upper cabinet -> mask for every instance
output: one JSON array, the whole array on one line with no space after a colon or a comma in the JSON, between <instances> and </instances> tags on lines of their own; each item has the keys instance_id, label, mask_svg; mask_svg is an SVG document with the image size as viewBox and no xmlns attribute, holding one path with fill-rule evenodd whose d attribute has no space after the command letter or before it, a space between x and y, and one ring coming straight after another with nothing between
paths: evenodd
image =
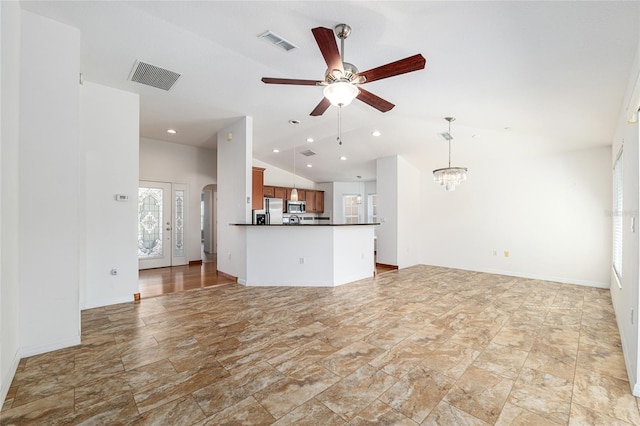
<instances>
[{"instance_id":1,"label":"upper cabinet","mask_svg":"<svg viewBox=\"0 0 640 426\"><path fill-rule=\"evenodd\" d=\"M264 208L264 197L263 193L264 185L264 168L252 167L252 210L260 210Z\"/></svg>"},{"instance_id":2,"label":"upper cabinet","mask_svg":"<svg viewBox=\"0 0 640 426\"><path fill-rule=\"evenodd\" d=\"M291 191L293 188L273 186L262 186L262 192L258 194L255 187L256 182L261 178L264 169L254 167L254 182L253 209L263 209L263 197L276 198L283 199L283 212L286 212L286 201L291 199ZM324 191L320 191L308 189L298 189L298 201L306 201L306 209L307 213L324 213ZM254 206L259 205L259 207Z\"/></svg>"},{"instance_id":3,"label":"upper cabinet","mask_svg":"<svg viewBox=\"0 0 640 426\"><path fill-rule=\"evenodd\" d=\"M317 192L318 191L312 190L306 190L305 197L306 205L306 209L307 213L313 213L317 212L315 207Z\"/></svg>"},{"instance_id":4,"label":"upper cabinet","mask_svg":"<svg viewBox=\"0 0 640 426\"><path fill-rule=\"evenodd\" d=\"M319 213L325 212L324 211L324 191L316 191L315 204L315 211Z\"/></svg>"},{"instance_id":5,"label":"upper cabinet","mask_svg":"<svg viewBox=\"0 0 640 426\"><path fill-rule=\"evenodd\" d=\"M280 197L275 197L275 187L271 186L264 186L263 191L263 195L264 197L273 198L278 198Z\"/></svg>"}]
</instances>

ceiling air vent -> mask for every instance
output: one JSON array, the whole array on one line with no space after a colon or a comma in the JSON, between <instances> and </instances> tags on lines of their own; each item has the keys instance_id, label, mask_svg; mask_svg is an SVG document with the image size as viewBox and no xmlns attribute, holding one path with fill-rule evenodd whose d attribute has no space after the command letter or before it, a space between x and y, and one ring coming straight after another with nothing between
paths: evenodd
<instances>
[{"instance_id":1,"label":"ceiling air vent","mask_svg":"<svg viewBox=\"0 0 640 426\"><path fill-rule=\"evenodd\" d=\"M258 36L261 39L282 49L288 52L297 48L297 46L274 33L270 31L268 31Z\"/></svg>"},{"instance_id":2,"label":"ceiling air vent","mask_svg":"<svg viewBox=\"0 0 640 426\"><path fill-rule=\"evenodd\" d=\"M312 156L317 154L313 151L309 149L308 150L302 151L299 153L307 157Z\"/></svg>"},{"instance_id":3,"label":"ceiling air vent","mask_svg":"<svg viewBox=\"0 0 640 426\"><path fill-rule=\"evenodd\" d=\"M137 60L129 77L129 80L135 82L157 88L164 90L169 91L180 77L181 74Z\"/></svg>"}]
</instances>

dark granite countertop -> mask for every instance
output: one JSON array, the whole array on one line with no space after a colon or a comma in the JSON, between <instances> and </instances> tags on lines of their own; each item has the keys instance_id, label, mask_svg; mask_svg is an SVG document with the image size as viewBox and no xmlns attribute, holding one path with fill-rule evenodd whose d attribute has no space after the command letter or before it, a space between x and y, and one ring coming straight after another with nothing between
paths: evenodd
<instances>
[{"instance_id":1,"label":"dark granite countertop","mask_svg":"<svg viewBox=\"0 0 640 426\"><path fill-rule=\"evenodd\" d=\"M229 225L236 226L259 227L304 227L302 228L309 227L333 227L356 226L365 226L378 225L381 223L370 223L348 224L274 224L264 225L250 224L232 223Z\"/></svg>"}]
</instances>

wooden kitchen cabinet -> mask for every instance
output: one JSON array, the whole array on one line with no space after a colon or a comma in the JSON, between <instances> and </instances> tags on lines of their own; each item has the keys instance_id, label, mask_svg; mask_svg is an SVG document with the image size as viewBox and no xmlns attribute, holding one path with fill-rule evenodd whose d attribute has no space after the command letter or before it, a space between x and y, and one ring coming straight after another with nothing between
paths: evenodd
<instances>
[{"instance_id":1,"label":"wooden kitchen cabinet","mask_svg":"<svg viewBox=\"0 0 640 426\"><path fill-rule=\"evenodd\" d=\"M264 197L263 193L264 187L264 172L265 168L252 167L252 210L259 210L264 208Z\"/></svg>"},{"instance_id":2,"label":"wooden kitchen cabinet","mask_svg":"<svg viewBox=\"0 0 640 426\"><path fill-rule=\"evenodd\" d=\"M265 197L274 198L278 198L276 197L275 196L275 187L271 186L264 186L263 192L263 196Z\"/></svg>"},{"instance_id":3,"label":"wooden kitchen cabinet","mask_svg":"<svg viewBox=\"0 0 640 426\"><path fill-rule=\"evenodd\" d=\"M307 189L302 189L298 188L298 201L306 201L306 209L307 213L324 213L324 191L320 191ZM263 186L263 197L283 198L283 212L286 212L286 201L290 200L292 188L272 186Z\"/></svg>"},{"instance_id":4,"label":"wooden kitchen cabinet","mask_svg":"<svg viewBox=\"0 0 640 426\"><path fill-rule=\"evenodd\" d=\"M318 213L323 213L324 211L324 191L316 191L315 198L315 212Z\"/></svg>"},{"instance_id":5,"label":"wooden kitchen cabinet","mask_svg":"<svg viewBox=\"0 0 640 426\"><path fill-rule=\"evenodd\" d=\"M309 213L315 213L316 211L316 201L317 191L311 190L306 190L305 196L306 206L306 212Z\"/></svg>"}]
</instances>

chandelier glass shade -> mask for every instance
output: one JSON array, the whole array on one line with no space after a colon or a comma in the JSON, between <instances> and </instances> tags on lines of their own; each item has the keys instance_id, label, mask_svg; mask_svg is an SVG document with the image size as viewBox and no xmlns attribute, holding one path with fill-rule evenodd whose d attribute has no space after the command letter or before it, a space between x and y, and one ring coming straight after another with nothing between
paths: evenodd
<instances>
[{"instance_id":1,"label":"chandelier glass shade","mask_svg":"<svg viewBox=\"0 0 640 426\"><path fill-rule=\"evenodd\" d=\"M339 81L330 84L325 87L323 91L323 96L330 101L332 105L339 107L343 107L348 105L358 96L359 92L358 88L352 83L343 81Z\"/></svg>"},{"instance_id":2,"label":"chandelier glass shade","mask_svg":"<svg viewBox=\"0 0 640 426\"><path fill-rule=\"evenodd\" d=\"M453 138L451 135L451 122L456 119L453 117L444 117L449 123L449 129L448 133L443 133L442 136L448 141L449 149L449 158L448 167L437 169L433 171L434 181L438 184L444 187L445 191L454 191L456 186L467 180L467 168L461 167L451 167L451 141Z\"/></svg>"},{"instance_id":3,"label":"chandelier glass shade","mask_svg":"<svg viewBox=\"0 0 640 426\"><path fill-rule=\"evenodd\" d=\"M455 190L455 186L459 184L467 179L467 168L457 167L449 167L445 168L437 169L433 171L434 181L438 184L444 187L446 191L451 191Z\"/></svg>"}]
</instances>

